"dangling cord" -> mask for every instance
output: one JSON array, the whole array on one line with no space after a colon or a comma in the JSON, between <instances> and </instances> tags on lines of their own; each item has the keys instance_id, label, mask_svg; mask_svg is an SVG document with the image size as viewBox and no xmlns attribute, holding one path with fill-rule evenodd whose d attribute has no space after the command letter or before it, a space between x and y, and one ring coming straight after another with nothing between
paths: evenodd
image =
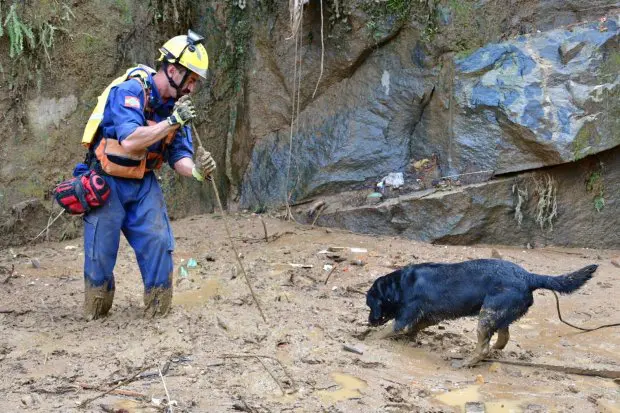
<instances>
[{"instance_id":1,"label":"dangling cord","mask_svg":"<svg viewBox=\"0 0 620 413\"><path fill-rule=\"evenodd\" d=\"M620 326L620 323L618 323L603 325L593 328L584 328L577 326L574 325L564 320L563 319L560 311L559 298L556 292L552 291L555 297L558 316L561 322L571 327L585 332L589 332L605 328Z\"/></svg>"}]
</instances>

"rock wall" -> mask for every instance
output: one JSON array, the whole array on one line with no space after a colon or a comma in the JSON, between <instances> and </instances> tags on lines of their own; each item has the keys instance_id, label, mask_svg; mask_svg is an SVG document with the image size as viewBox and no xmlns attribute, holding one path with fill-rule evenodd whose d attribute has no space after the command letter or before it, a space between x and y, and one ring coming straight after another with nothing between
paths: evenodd
<instances>
[{"instance_id":1,"label":"rock wall","mask_svg":"<svg viewBox=\"0 0 620 413\"><path fill-rule=\"evenodd\" d=\"M441 175L452 175L489 170L488 176L529 170L568 162L615 147L620 143L620 118L619 37L618 18L616 14L603 20L526 35L459 54L449 53L434 57L425 55L418 31L404 29L386 45L370 54L352 75L336 84L306 106L291 137L290 128L284 127L264 134L257 139L241 185L241 205L246 207L282 204L288 189L295 201L319 194L355 188L372 181L376 182L390 172L413 172L409 166L416 160L438 156ZM465 175L463 181L473 181Z\"/></svg>"},{"instance_id":2,"label":"rock wall","mask_svg":"<svg viewBox=\"0 0 620 413\"><path fill-rule=\"evenodd\" d=\"M510 0L502 2L438 0L377 2L372 0L309 1L305 4L299 37L292 37L288 2L185 0L144 3L131 0L85 1L68 3L40 1L16 6L21 18L32 28L36 42L25 41L23 53L12 57L9 37L0 35L0 63L4 73L0 83L0 145L0 226L14 229L23 216L15 217L13 205L36 198L47 209L50 188L68 175L85 154L79 143L82 129L97 96L110 80L135 63L154 65L158 47L170 37L192 28L206 35L211 64L211 77L194 99L201 111L196 123L202 140L218 161L216 182L229 207L259 210L309 198L359 190L355 204L389 172L404 172L406 185L400 190L407 193L432 186L434 178L458 174L458 184L465 185L544 167L563 164L611 150L618 145L619 85L618 7L614 1L595 0L584 6L580 0ZM214 198L210 189L163 169L160 176L172 218L212 211ZM433 172L423 177L416 165L425 159L433 159ZM605 212L615 205L605 193ZM54 42L50 43L49 27L56 27ZM66 236L60 229L50 236ZM448 237L445 242L462 242Z\"/></svg>"},{"instance_id":3,"label":"rock wall","mask_svg":"<svg viewBox=\"0 0 620 413\"><path fill-rule=\"evenodd\" d=\"M467 245L476 243L516 245L536 247L550 245L615 249L620 248L620 213L620 147L594 156L590 156L577 162L553 167L543 170L499 178L492 181L450 188L435 189L394 196L378 204L371 205L372 199L365 198L366 193L349 192L322 199L328 205L318 214L308 215L307 209L301 206L295 209L296 218L303 222L324 226L345 228L356 232L403 236L412 239L426 242Z\"/></svg>"}]
</instances>

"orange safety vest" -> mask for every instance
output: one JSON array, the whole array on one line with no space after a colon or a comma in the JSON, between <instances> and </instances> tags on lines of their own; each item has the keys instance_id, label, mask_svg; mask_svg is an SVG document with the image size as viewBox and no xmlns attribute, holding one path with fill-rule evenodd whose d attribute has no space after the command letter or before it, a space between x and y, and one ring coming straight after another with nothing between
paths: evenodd
<instances>
[{"instance_id":1,"label":"orange safety vest","mask_svg":"<svg viewBox=\"0 0 620 413\"><path fill-rule=\"evenodd\" d=\"M155 152L148 151L147 148L139 151L131 152L124 148L116 138L108 138L101 136L94 152L103 172L112 176L124 178L142 179L145 173L158 169L162 166L164 159L164 153L167 147L173 140L176 134L176 130L172 130L163 140L160 150ZM138 81L143 88L145 99L145 112L149 111L148 106L148 97L150 92L145 83L140 77L133 77L129 78ZM147 120L147 127L157 123L151 120ZM96 134L102 134L99 129Z\"/></svg>"}]
</instances>

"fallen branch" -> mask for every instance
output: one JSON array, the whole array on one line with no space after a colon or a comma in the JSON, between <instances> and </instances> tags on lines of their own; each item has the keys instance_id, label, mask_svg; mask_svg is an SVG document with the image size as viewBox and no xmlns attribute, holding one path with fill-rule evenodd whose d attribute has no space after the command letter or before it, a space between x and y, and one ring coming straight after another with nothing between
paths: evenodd
<instances>
[{"instance_id":1,"label":"fallen branch","mask_svg":"<svg viewBox=\"0 0 620 413\"><path fill-rule=\"evenodd\" d=\"M316 200L313 198L308 199L299 201L298 201L289 205L292 207L293 207L307 204L311 202L313 202ZM279 208L282 209L282 208L283 207Z\"/></svg>"},{"instance_id":2,"label":"fallen branch","mask_svg":"<svg viewBox=\"0 0 620 413\"><path fill-rule=\"evenodd\" d=\"M165 381L160 368L159 369L159 365L158 368L159 375L163 384L165 391L168 403L168 408L167 410L171 413L173 413L172 405L171 400Z\"/></svg>"},{"instance_id":3,"label":"fallen branch","mask_svg":"<svg viewBox=\"0 0 620 413\"><path fill-rule=\"evenodd\" d=\"M137 376L132 376L118 379L108 382L106 386L112 386L117 384L120 382L126 382L126 384L134 381L141 380L154 377L159 375L159 371L152 371L154 372L142 373ZM164 365L162 372L166 376L171 366L171 361L167 361Z\"/></svg>"},{"instance_id":4,"label":"fallen branch","mask_svg":"<svg viewBox=\"0 0 620 413\"><path fill-rule=\"evenodd\" d=\"M119 395L141 399L148 399L148 395L134 391L129 390L117 389L116 389L111 391L107 394ZM97 387L86 384L80 384L80 388L81 388L85 390L101 390Z\"/></svg>"},{"instance_id":5,"label":"fallen branch","mask_svg":"<svg viewBox=\"0 0 620 413\"><path fill-rule=\"evenodd\" d=\"M232 359L241 358L239 359L248 358L255 359L259 361L277 384L284 395L285 393L280 383L277 379L266 366L261 359L269 359L279 364L282 370L291 383L291 386L294 390L296 387L295 382L289 374L284 366L280 360L274 357L263 355L240 355L226 354L219 357L226 359Z\"/></svg>"},{"instance_id":6,"label":"fallen branch","mask_svg":"<svg viewBox=\"0 0 620 413\"><path fill-rule=\"evenodd\" d=\"M322 211L326 208L324 206L319 209L318 210L315 217L312 222L311 227L314 227L318 219L321 215Z\"/></svg>"},{"instance_id":7,"label":"fallen branch","mask_svg":"<svg viewBox=\"0 0 620 413\"><path fill-rule=\"evenodd\" d=\"M59 214L58 214L50 223L48 219L48 225L34 238L29 242L33 242L37 239L42 235L47 232L57 219L61 217L65 211L63 210L61 210Z\"/></svg>"},{"instance_id":8,"label":"fallen branch","mask_svg":"<svg viewBox=\"0 0 620 413\"><path fill-rule=\"evenodd\" d=\"M576 367L557 365L553 365L527 362L523 361L517 361L501 359L487 359L482 360L481 362L494 363L498 363L526 367L538 368L570 374L595 377L599 377L613 379L620 379L620 370L613 370L591 369ZM459 356L455 356L450 359L457 360L461 360L464 358Z\"/></svg>"},{"instance_id":9,"label":"fallen branch","mask_svg":"<svg viewBox=\"0 0 620 413\"><path fill-rule=\"evenodd\" d=\"M512 365L527 367L539 368L571 374L606 378L613 379L620 379L620 370L611 370L591 369L567 366L553 365L508 360L496 359L484 359L483 362L495 362Z\"/></svg>"},{"instance_id":10,"label":"fallen branch","mask_svg":"<svg viewBox=\"0 0 620 413\"><path fill-rule=\"evenodd\" d=\"M346 290L346 292L356 293L364 296L367 294L365 292L361 291L349 286L347 286L345 290Z\"/></svg>"},{"instance_id":11,"label":"fallen branch","mask_svg":"<svg viewBox=\"0 0 620 413\"><path fill-rule=\"evenodd\" d=\"M138 379L139 379L141 374L153 366L148 366L137 373L133 376L126 380L121 382L107 390L98 395L83 401L76 407L80 408L84 408L90 403L96 400L109 394L117 389Z\"/></svg>"},{"instance_id":12,"label":"fallen branch","mask_svg":"<svg viewBox=\"0 0 620 413\"><path fill-rule=\"evenodd\" d=\"M0 314L8 314L23 315L28 313L32 311L33 310L26 309L28 310L23 310L5 309L0 309Z\"/></svg>"},{"instance_id":13,"label":"fallen branch","mask_svg":"<svg viewBox=\"0 0 620 413\"><path fill-rule=\"evenodd\" d=\"M323 2L324 1L320 0L321 23L321 56L320 73L312 96L313 100L315 96L324 71L324 48L325 50L324 41L324 23L323 6Z\"/></svg>"},{"instance_id":14,"label":"fallen branch","mask_svg":"<svg viewBox=\"0 0 620 413\"><path fill-rule=\"evenodd\" d=\"M265 240L268 244L269 240L268 233L266 224L262 218L262 217L259 216L259 218L262 224L264 231Z\"/></svg>"},{"instance_id":15,"label":"fallen branch","mask_svg":"<svg viewBox=\"0 0 620 413\"><path fill-rule=\"evenodd\" d=\"M328 285L327 284L332 274L335 270L337 267L337 265L334 265L328 274L324 282L324 285Z\"/></svg>"},{"instance_id":16,"label":"fallen branch","mask_svg":"<svg viewBox=\"0 0 620 413\"><path fill-rule=\"evenodd\" d=\"M256 358L261 364L268 373L276 383L281 391L282 395L284 395L286 394L280 382L275 376L269 369L264 362L260 357L256 357Z\"/></svg>"},{"instance_id":17,"label":"fallen branch","mask_svg":"<svg viewBox=\"0 0 620 413\"><path fill-rule=\"evenodd\" d=\"M320 281L318 280L312 276L308 274L302 273L300 271L299 275L300 275L307 278L312 281L312 282L317 283Z\"/></svg>"},{"instance_id":18,"label":"fallen branch","mask_svg":"<svg viewBox=\"0 0 620 413\"><path fill-rule=\"evenodd\" d=\"M285 235L290 235L295 233L291 231L286 231L283 233L276 233L268 237L266 241L268 242L277 240L278 239ZM262 242L266 239L262 238L252 238L234 237L232 238L237 239L245 243L257 243Z\"/></svg>"}]
</instances>

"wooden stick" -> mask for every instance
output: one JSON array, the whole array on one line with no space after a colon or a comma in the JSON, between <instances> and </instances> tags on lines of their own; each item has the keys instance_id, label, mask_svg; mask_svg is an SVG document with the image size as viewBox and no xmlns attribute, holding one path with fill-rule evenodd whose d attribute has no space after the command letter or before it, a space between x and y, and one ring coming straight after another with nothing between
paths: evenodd
<instances>
[{"instance_id":1,"label":"wooden stick","mask_svg":"<svg viewBox=\"0 0 620 413\"><path fill-rule=\"evenodd\" d=\"M274 357L263 355L242 355L227 354L219 356L225 359L246 358L259 359L263 358L272 360L278 363L284 373L290 381L293 388L296 388L295 382L289 374L284 366L280 360ZM277 382L276 378L272 374L272 378ZM278 386L282 389L282 388L278 382Z\"/></svg>"},{"instance_id":2,"label":"wooden stick","mask_svg":"<svg viewBox=\"0 0 620 413\"><path fill-rule=\"evenodd\" d=\"M256 360L258 360L264 368L276 383L281 391L282 395L284 395L286 394L280 382L268 368L264 362L260 357L256 357Z\"/></svg>"},{"instance_id":3,"label":"wooden stick","mask_svg":"<svg viewBox=\"0 0 620 413\"><path fill-rule=\"evenodd\" d=\"M48 313L52 322L52 324L55 324L55 321L51 312L47 306L42 297L41 300L41 301L45 309Z\"/></svg>"},{"instance_id":4,"label":"wooden stick","mask_svg":"<svg viewBox=\"0 0 620 413\"><path fill-rule=\"evenodd\" d=\"M83 401L76 407L80 408L84 408L91 402L107 395L114 391L120 387L125 385L139 378L139 376L147 370L153 366L148 366L137 373L133 376L126 380L121 382L107 390L98 395Z\"/></svg>"},{"instance_id":5,"label":"wooden stick","mask_svg":"<svg viewBox=\"0 0 620 413\"><path fill-rule=\"evenodd\" d=\"M250 292L263 320L267 323L267 320L265 316L258 300L255 294L252 286L239 255L239 253L236 247L230 230L228 224L222 202L221 201L217 187L214 180L210 179L216 198L220 211L223 216L223 222L236 259L243 274L246 282L249 288ZM192 129L195 136L200 146L200 147L204 147L203 146L196 129L192 123Z\"/></svg>"},{"instance_id":6,"label":"wooden stick","mask_svg":"<svg viewBox=\"0 0 620 413\"><path fill-rule=\"evenodd\" d=\"M266 224L261 216L259 216L259 218L262 224L264 230L265 240L268 244L269 240L268 233Z\"/></svg>"},{"instance_id":7,"label":"wooden stick","mask_svg":"<svg viewBox=\"0 0 620 413\"><path fill-rule=\"evenodd\" d=\"M332 268L328 274L324 282L324 285L326 285L329 280L330 277L335 270L337 266L337 265L334 264Z\"/></svg>"},{"instance_id":8,"label":"wooden stick","mask_svg":"<svg viewBox=\"0 0 620 413\"><path fill-rule=\"evenodd\" d=\"M135 391L119 389L111 390L108 394L120 395L124 396L133 397L141 399L146 399L149 397L145 394L141 393ZM99 390L98 386L94 386L83 383L79 385L81 389L88 390Z\"/></svg>"},{"instance_id":9,"label":"wooden stick","mask_svg":"<svg viewBox=\"0 0 620 413\"><path fill-rule=\"evenodd\" d=\"M526 367L538 368L561 372L569 374L598 377L613 379L620 379L620 370L611 370L591 369L576 367L544 364L500 359L483 359L482 362L494 363L494 362L511 365ZM463 357L450 357L455 360L463 359Z\"/></svg>"},{"instance_id":10,"label":"wooden stick","mask_svg":"<svg viewBox=\"0 0 620 413\"><path fill-rule=\"evenodd\" d=\"M319 208L315 217L312 222L311 227L314 227L319 217L320 217L323 210L325 208L323 203L323 206Z\"/></svg>"},{"instance_id":11,"label":"wooden stick","mask_svg":"<svg viewBox=\"0 0 620 413\"><path fill-rule=\"evenodd\" d=\"M58 214L50 223L48 219L49 224L34 238L29 242L33 242L46 232L56 220L62 216L65 211L63 210L61 210L59 214Z\"/></svg>"},{"instance_id":12,"label":"wooden stick","mask_svg":"<svg viewBox=\"0 0 620 413\"><path fill-rule=\"evenodd\" d=\"M49 242L49 229L50 227L53 214L54 201L54 197L50 197L51 202L50 213L49 217L48 218L48 224L46 232L46 242Z\"/></svg>"},{"instance_id":13,"label":"wooden stick","mask_svg":"<svg viewBox=\"0 0 620 413\"><path fill-rule=\"evenodd\" d=\"M164 387L167 398L168 403L168 411L171 413L173 413L172 404L171 405L171 400L166 384L160 368L158 367L158 371Z\"/></svg>"},{"instance_id":14,"label":"wooden stick","mask_svg":"<svg viewBox=\"0 0 620 413\"><path fill-rule=\"evenodd\" d=\"M544 368L544 369L562 372L570 374L600 377L614 379L620 379L620 370L609 370L589 369L576 367L541 364L537 363L522 362L522 361L484 359L483 362L495 362L512 365L537 368Z\"/></svg>"},{"instance_id":15,"label":"wooden stick","mask_svg":"<svg viewBox=\"0 0 620 413\"><path fill-rule=\"evenodd\" d=\"M4 309L0 309L0 314L14 314L20 316L18 315L23 315L31 312L33 310L28 309L24 310Z\"/></svg>"}]
</instances>

